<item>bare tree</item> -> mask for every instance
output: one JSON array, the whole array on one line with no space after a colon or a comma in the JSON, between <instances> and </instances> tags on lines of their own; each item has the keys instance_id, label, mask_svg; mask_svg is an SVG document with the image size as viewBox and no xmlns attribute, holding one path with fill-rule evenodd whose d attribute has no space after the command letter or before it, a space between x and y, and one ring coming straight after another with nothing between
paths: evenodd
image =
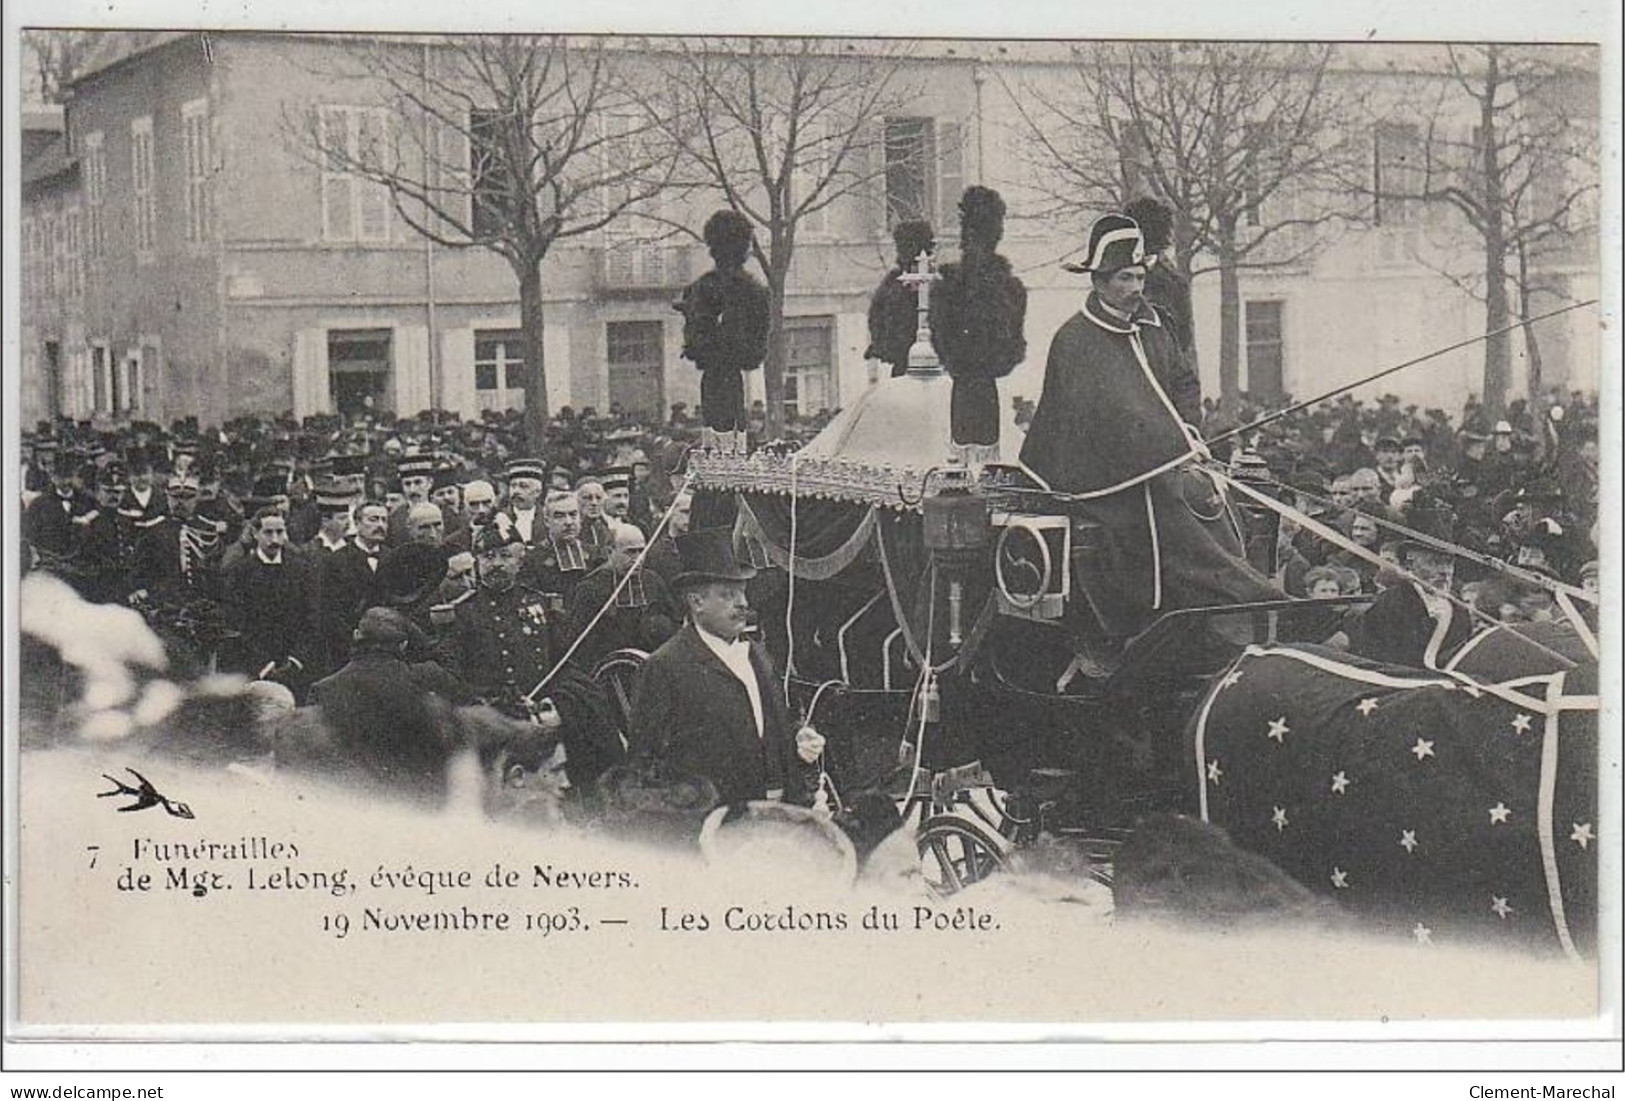
<instances>
[{"instance_id":1,"label":"bare tree","mask_svg":"<svg viewBox=\"0 0 1625 1101\"><path fill-rule=\"evenodd\" d=\"M857 55L841 56L838 43L815 39L680 39L669 48L662 103L675 103L679 109L663 118L667 135L681 146L687 182L714 192L758 227L753 250L770 294L770 339L764 370L768 434L779 435L784 424L785 296L799 233L807 223L850 195L869 195L869 185L887 171L882 118L902 112L918 90L905 87L906 46L880 44Z\"/></svg>"},{"instance_id":2,"label":"bare tree","mask_svg":"<svg viewBox=\"0 0 1625 1101\"><path fill-rule=\"evenodd\" d=\"M1485 342L1484 405L1492 416L1504 409L1511 383L1511 334L1499 333L1516 318L1525 320L1550 307L1536 298L1568 299L1559 267L1576 263L1594 265L1594 200L1599 188L1595 66L1585 51L1570 48L1490 46L1446 47L1445 70L1430 92L1385 114L1378 122L1375 167L1365 188L1373 203L1368 216L1377 221L1399 204L1429 204L1455 213L1451 229L1465 222L1478 248L1478 263L1468 275L1433 256L1449 257L1447 250L1413 250L1413 255L1485 305ZM1535 326L1524 326L1523 337L1529 359L1528 396L1538 402L1543 389L1543 358ZM1384 140L1400 148L1384 151Z\"/></svg>"},{"instance_id":3,"label":"bare tree","mask_svg":"<svg viewBox=\"0 0 1625 1101\"><path fill-rule=\"evenodd\" d=\"M1338 191L1339 167L1351 153L1344 123L1350 94L1329 80L1335 47L1325 45L1244 43L1113 43L1080 44L1061 90L1036 82L1006 88L1023 121L1023 153L1042 181L1034 216L1086 223L1145 194L1162 199L1175 213L1175 262L1186 281L1217 270L1220 281L1220 408L1232 413L1238 405L1242 332L1240 273L1301 265L1324 243L1327 234L1313 230L1348 218L1354 210Z\"/></svg>"},{"instance_id":4,"label":"bare tree","mask_svg":"<svg viewBox=\"0 0 1625 1101\"><path fill-rule=\"evenodd\" d=\"M487 249L509 262L518 284L525 357L525 433L532 450L541 448L548 412L543 335L545 328L543 262L556 242L597 232L661 191L670 180L676 153L646 98L633 96L633 59L599 41L558 36L483 35L405 42L358 42L348 53L388 124L387 128L333 119L318 106L296 121L297 139L309 162L377 184L408 226L440 246Z\"/></svg>"},{"instance_id":5,"label":"bare tree","mask_svg":"<svg viewBox=\"0 0 1625 1101\"><path fill-rule=\"evenodd\" d=\"M26 66L24 100L53 104L62 103L66 87L83 71L86 62L98 47L99 41L107 36L105 32L97 32L53 29L28 29L21 32L22 55Z\"/></svg>"}]
</instances>

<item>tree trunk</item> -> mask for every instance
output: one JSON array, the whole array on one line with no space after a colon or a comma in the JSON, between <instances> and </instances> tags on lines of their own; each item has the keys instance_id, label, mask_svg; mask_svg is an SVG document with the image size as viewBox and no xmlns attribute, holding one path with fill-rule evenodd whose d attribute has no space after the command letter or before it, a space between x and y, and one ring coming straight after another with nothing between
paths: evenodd
<instances>
[{"instance_id":1,"label":"tree trunk","mask_svg":"<svg viewBox=\"0 0 1625 1101\"><path fill-rule=\"evenodd\" d=\"M1495 332L1509 325L1510 311L1507 289L1506 246L1503 217L1503 182L1498 160L1498 148L1496 95L1499 84L1499 54L1495 46L1487 50L1485 93L1480 100L1482 170L1485 190L1483 205L1486 291L1486 332ZM1484 404L1489 415L1495 419L1503 412L1510 383L1510 334L1500 333L1486 341L1484 375Z\"/></svg>"},{"instance_id":2,"label":"tree trunk","mask_svg":"<svg viewBox=\"0 0 1625 1101\"><path fill-rule=\"evenodd\" d=\"M1543 399L1543 363L1539 341L1533 325L1525 324L1522 330L1528 359L1526 394L1531 408L1538 417L1544 412ZM1533 290L1531 286L1527 251L1521 241L1518 248L1518 266L1519 318L1526 322L1533 316Z\"/></svg>"},{"instance_id":3,"label":"tree trunk","mask_svg":"<svg viewBox=\"0 0 1625 1101\"><path fill-rule=\"evenodd\" d=\"M1234 417L1240 410L1241 304L1235 245L1235 226L1233 220L1219 224L1218 254L1220 281L1220 413L1226 417Z\"/></svg>"},{"instance_id":4,"label":"tree trunk","mask_svg":"<svg viewBox=\"0 0 1625 1101\"><path fill-rule=\"evenodd\" d=\"M525 364L524 381L525 407L523 425L527 450L532 457L540 457L544 445L546 425L549 417L544 346L545 314L540 261L519 268L521 325L525 346ZM499 388L505 383L498 379Z\"/></svg>"},{"instance_id":5,"label":"tree trunk","mask_svg":"<svg viewBox=\"0 0 1625 1101\"><path fill-rule=\"evenodd\" d=\"M787 340L785 330L785 299L788 264L772 264L767 273L770 324L767 353L763 366L766 414L765 435L767 439L778 439L784 435L785 424L784 405Z\"/></svg>"}]
</instances>

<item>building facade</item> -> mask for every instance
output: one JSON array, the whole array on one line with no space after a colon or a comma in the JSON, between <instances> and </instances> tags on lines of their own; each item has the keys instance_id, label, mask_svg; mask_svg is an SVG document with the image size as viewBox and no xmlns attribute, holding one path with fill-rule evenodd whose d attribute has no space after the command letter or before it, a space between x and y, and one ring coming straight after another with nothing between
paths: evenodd
<instances>
[{"instance_id":1,"label":"building facade","mask_svg":"<svg viewBox=\"0 0 1625 1101\"><path fill-rule=\"evenodd\" d=\"M381 109L345 39L247 33L169 35L76 80L64 121L25 176L22 398L24 419L197 418L206 425L249 413L448 409L466 417L522 405L523 350L515 275L504 260L484 250L436 246L407 225L382 188L310 155L304 120L316 119L325 139L364 145L398 125ZM906 112L877 121L870 183L801 222L787 294L787 403L792 414L841 407L877 376L865 359L867 298L892 262L889 225L901 216L927 216L952 257L958 192L975 181L1002 189L1013 204L1003 249L1029 288L1028 360L1007 382L1006 393L1037 397L1049 337L1079 305L1087 281L1061 272L1058 262L1082 246L1082 229L1021 216L1017 198L1031 183L1014 80L989 79L999 67L1020 67L1023 80L1063 79L1063 62L969 44L928 49L905 74L915 92ZM1463 243L1446 223L1418 213L1414 220L1340 231L1306 264L1243 276L1243 389L1308 395L1483 331L1483 307L1419 259L1439 236L1458 252ZM670 305L683 285L709 265L702 247L626 218L596 233L559 242L543 262L549 408L620 408L661 416L675 403L698 404L698 373L681 356L681 318ZM1454 409L1478 386L1483 353L1471 348L1384 386L1416 402ZM1542 348L1546 380L1595 389L1594 325L1571 315ZM1208 393L1217 392L1218 291L1216 275L1194 285L1199 358ZM697 227L719 203L714 195L660 200L659 218ZM1595 251L1571 258L1570 294L1595 294Z\"/></svg>"}]
</instances>

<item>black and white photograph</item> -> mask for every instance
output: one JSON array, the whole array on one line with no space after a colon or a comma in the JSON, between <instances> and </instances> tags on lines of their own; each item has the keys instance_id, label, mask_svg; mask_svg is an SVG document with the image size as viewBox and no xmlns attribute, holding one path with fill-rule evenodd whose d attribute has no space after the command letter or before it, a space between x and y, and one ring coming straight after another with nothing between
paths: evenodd
<instances>
[{"instance_id":1,"label":"black and white photograph","mask_svg":"<svg viewBox=\"0 0 1625 1101\"><path fill-rule=\"evenodd\" d=\"M947 5L913 29L635 20L413 12L242 18L180 8L75 21L35 6L7 15L6 633L7 1062L68 1070L75 1042L338 1040L1052 1041L1059 1065L1134 1066L1133 1041L1481 1041L1449 1063L1410 1049L1411 1068L1544 1064L1521 1040L1578 1041L1567 1069L1617 1066L1619 965L1618 476L1618 54L1603 22L1491 33L1462 13L1446 35L1216 24L1048 19L1042 31L965 34ZM358 1053L356 1066L404 1067L414 1047ZM1380 1045L1304 1069L1370 1069ZM953 1047L915 1053L943 1070L977 1058Z\"/></svg>"}]
</instances>

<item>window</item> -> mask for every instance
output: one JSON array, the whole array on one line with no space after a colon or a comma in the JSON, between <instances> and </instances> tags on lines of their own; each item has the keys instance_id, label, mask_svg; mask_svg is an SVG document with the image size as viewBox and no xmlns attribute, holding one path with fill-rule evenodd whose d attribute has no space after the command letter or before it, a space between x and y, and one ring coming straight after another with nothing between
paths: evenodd
<instances>
[{"instance_id":1,"label":"window","mask_svg":"<svg viewBox=\"0 0 1625 1101\"><path fill-rule=\"evenodd\" d=\"M23 298L25 306L31 308L37 305L40 296L38 284L40 276L41 230L39 222L35 217L30 216L23 219L23 251L22 266Z\"/></svg>"},{"instance_id":2,"label":"window","mask_svg":"<svg viewBox=\"0 0 1625 1101\"><path fill-rule=\"evenodd\" d=\"M964 186L962 124L925 117L895 117L884 119L885 197L885 220L888 231L902 221L922 218L931 222L939 239L954 239L958 232L957 203Z\"/></svg>"},{"instance_id":3,"label":"window","mask_svg":"<svg viewBox=\"0 0 1625 1101\"><path fill-rule=\"evenodd\" d=\"M44 308L50 309L57 293L57 251L58 231L57 218L54 213L46 213L41 220L41 230L40 283Z\"/></svg>"},{"instance_id":4,"label":"window","mask_svg":"<svg viewBox=\"0 0 1625 1101\"><path fill-rule=\"evenodd\" d=\"M100 259L105 253L104 208L106 189L106 164L103 134L98 131L86 135L83 142L82 175L85 203L85 240L86 254L92 259Z\"/></svg>"},{"instance_id":5,"label":"window","mask_svg":"<svg viewBox=\"0 0 1625 1101\"><path fill-rule=\"evenodd\" d=\"M1245 304L1245 326L1247 346L1247 390L1251 401L1273 401L1284 395L1283 306L1282 301L1250 301Z\"/></svg>"},{"instance_id":6,"label":"window","mask_svg":"<svg viewBox=\"0 0 1625 1101\"><path fill-rule=\"evenodd\" d=\"M114 407L113 402L113 373L111 369L108 348L103 344L92 345L91 353L93 400L93 409L98 412L112 412Z\"/></svg>"},{"instance_id":7,"label":"window","mask_svg":"<svg viewBox=\"0 0 1625 1101\"><path fill-rule=\"evenodd\" d=\"M388 141L388 117L385 109L336 106L321 106L319 113L319 146L326 154L322 175L322 204L323 236L325 240L371 242L388 241L390 233L390 196L386 186L367 176L385 171Z\"/></svg>"},{"instance_id":8,"label":"window","mask_svg":"<svg viewBox=\"0 0 1625 1101\"><path fill-rule=\"evenodd\" d=\"M66 209L63 216L64 231L65 283L64 290L67 298L76 300L82 297L84 292L84 260L82 234L82 219L80 207L75 204Z\"/></svg>"},{"instance_id":9,"label":"window","mask_svg":"<svg viewBox=\"0 0 1625 1101\"><path fill-rule=\"evenodd\" d=\"M832 133L828 123L806 121L800 133L797 154L791 175L791 209L799 209L807 202L809 197L828 177L831 171L835 152L839 147L839 136ZM823 235L829 231L829 207L822 205L803 214L798 226L799 230L811 235ZM827 193L815 201L828 203Z\"/></svg>"},{"instance_id":10,"label":"window","mask_svg":"<svg viewBox=\"0 0 1625 1101\"><path fill-rule=\"evenodd\" d=\"M475 334L475 382L477 391L492 392L501 390L518 391L522 399L525 371L525 344L520 330L477 330ZM492 408L507 408L507 406L492 406Z\"/></svg>"},{"instance_id":11,"label":"window","mask_svg":"<svg viewBox=\"0 0 1625 1101\"><path fill-rule=\"evenodd\" d=\"M786 358L784 385L785 416L789 418L800 416L809 417L833 408L835 404L831 350L832 346L833 319L826 317L789 319L785 320Z\"/></svg>"},{"instance_id":12,"label":"window","mask_svg":"<svg viewBox=\"0 0 1625 1101\"><path fill-rule=\"evenodd\" d=\"M185 104L181 110L183 134L185 181L184 207L185 217L185 238L189 243L208 240L211 217L209 116L207 100L199 99Z\"/></svg>"},{"instance_id":13,"label":"window","mask_svg":"<svg viewBox=\"0 0 1625 1101\"><path fill-rule=\"evenodd\" d=\"M131 121L132 192L134 200L136 251L144 253L151 252L155 246L156 198L153 183L153 133L151 116L144 116Z\"/></svg>"},{"instance_id":14,"label":"window","mask_svg":"<svg viewBox=\"0 0 1625 1101\"><path fill-rule=\"evenodd\" d=\"M1373 190L1377 196L1373 213L1375 225L1407 226L1415 220L1418 200L1405 197L1417 194L1423 186L1423 154L1420 131L1416 124L1384 122L1378 125L1374 144Z\"/></svg>"},{"instance_id":15,"label":"window","mask_svg":"<svg viewBox=\"0 0 1625 1101\"><path fill-rule=\"evenodd\" d=\"M503 116L495 110L474 109L469 112L468 142L472 229L476 237L490 237L501 233L507 224L511 198L511 178L499 130Z\"/></svg>"},{"instance_id":16,"label":"window","mask_svg":"<svg viewBox=\"0 0 1625 1101\"><path fill-rule=\"evenodd\" d=\"M641 415L653 415L657 421L663 412L664 327L661 321L608 322L606 329L606 357L608 365L608 393L610 408Z\"/></svg>"}]
</instances>

